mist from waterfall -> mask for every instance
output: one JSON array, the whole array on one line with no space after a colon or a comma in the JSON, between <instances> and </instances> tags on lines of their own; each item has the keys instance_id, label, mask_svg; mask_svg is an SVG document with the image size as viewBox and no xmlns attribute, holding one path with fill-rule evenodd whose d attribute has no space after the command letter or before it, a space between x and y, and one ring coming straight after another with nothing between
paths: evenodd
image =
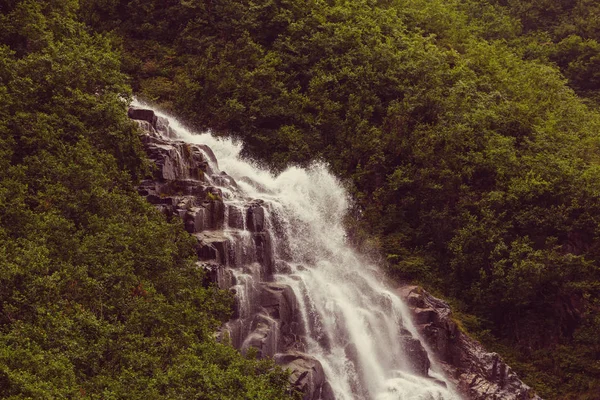
<instances>
[{"instance_id":1,"label":"mist from waterfall","mask_svg":"<svg viewBox=\"0 0 600 400\"><path fill-rule=\"evenodd\" d=\"M238 205L242 199L260 199L266 213L265 222L270 237L275 263L285 262L286 268L275 268L274 281L291 287L296 298L301 317L301 338L303 349L321 362L327 379L337 400L365 399L374 400L458 400L459 396L443 384L444 379L436 370L434 361L427 377L419 376L404 345L406 337L419 338L403 301L385 283L380 270L355 251L347 241L343 220L349 205L349 198L340 181L330 173L325 163L315 163L308 168L291 167L276 175L240 157L242 145L228 139L217 139L208 133L198 134L191 132L171 117L155 111L159 115L168 119L177 139L188 143L208 145L215 154L218 164L213 161L211 167L214 171L224 171L237 182L237 188L222 187L224 204ZM250 270L235 272L241 314L252 305L251 287L258 273ZM238 234L236 240L244 241L244 234ZM135 103L146 108L152 108L145 104Z\"/></svg>"}]
</instances>

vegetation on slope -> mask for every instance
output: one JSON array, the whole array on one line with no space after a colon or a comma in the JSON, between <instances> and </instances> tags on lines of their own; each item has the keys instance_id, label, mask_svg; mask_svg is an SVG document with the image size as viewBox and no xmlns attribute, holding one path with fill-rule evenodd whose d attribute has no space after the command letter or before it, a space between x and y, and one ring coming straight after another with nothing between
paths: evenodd
<instances>
[{"instance_id":1,"label":"vegetation on slope","mask_svg":"<svg viewBox=\"0 0 600 400\"><path fill-rule=\"evenodd\" d=\"M598 6L594 1L448 0L94 0L66 1L0 0L0 396L5 397L123 397L284 398L285 377L269 363L243 359L232 348L214 343L213 330L229 314L229 295L202 285L203 274L192 266L192 245L180 226L169 224L135 194L131 186L147 170L135 128L124 116L127 73L135 91L186 118L191 125L244 139L247 153L278 168L322 157L346 180L356 200L354 235L365 238L387 257L391 273L400 279L418 280L451 296L468 316L463 323L499 348L523 377L548 399L592 399L600 389L599 297L600 117L597 112L599 49Z\"/></svg>"},{"instance_id":2,"label":"vegetation on slope","mask_svg":"<svg viewBox=\"0 0 600 400\"><path fill-rule=\"evenodd\" d=\"M135 192L132 184L148 170L136 126L125 117L130 91L120 70L120 58L105 36L88 33L86 26L77 21L78 1L1 0L0 5L0 199L0 398L9 399L101 398L106 399L287 399L287 376L270 362L243 358L235 349L214 340L214 331L230 314L231 298L228 293L204 286L204 274L195 266L193 242L178 224L170 224Z\"/></svg>"},{"instance_id":3,"label":"vegetation on slope","mask_svg":"<svg viewBox=\"0 0 600 400\"><path fill-rule=\"evenodd\" d=\"M594 0L561 0L557 1L541 0L494 0L494 2L504 7L509 13L520 21L526 41L526 57L533 57L546 59L556 64L577 93L597 104L600 99L598 93L600 85L600 3Z\"/></svg>"},{"instance_id":4,"label":"vegetation on slope","mask_svg":"<svg viewBox=\"0 0 600 400\"><path fill-rule=\"evenodd\" d=\"M135 91L186 118L191 125L244 139L247 154L270 163L275 168L319 158L327 160L336 174L346 178L356 200L356 236L366 235L388 259L391 273L401 279L419 280L455 299L471 317L471 327L498 345L503 344L520 374L547 398L593 398L600 388L600 337L599 289L600 117L591 107L596 92L597 28L581 16L598 10L594 2L579 0L573 9L571 2L444 0L166 0L82 0L84 20L97 31L110 32L124 48L124 71L132 76ZM592 101L580 99L568 84Z\"/></svg>"}]
</instances>

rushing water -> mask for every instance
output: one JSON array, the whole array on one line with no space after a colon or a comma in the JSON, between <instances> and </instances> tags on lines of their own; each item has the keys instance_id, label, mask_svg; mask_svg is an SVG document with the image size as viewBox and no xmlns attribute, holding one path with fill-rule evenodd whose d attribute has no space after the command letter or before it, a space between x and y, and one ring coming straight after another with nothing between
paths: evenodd
<instances>
[{"instance_id":1,"label":"rushing water","mask_svg":"<svg viewBox=\"0 0 600 400\"><path fill-rule=\"evenodd\" d=\"M274 260L286 260L287 271L275 274L275 281L290 286L295 294L302 321L304 350L321 362L327 379L337 400L363 399L374 400L458 400L458 396L438 383L443 377L430 369L429 374L438 380L415 375L411 361L402 346L402 335L418 336L405 306L395 293L386 286L377 267L365 261L347 242L342 220L348 208L348 195L336 177L332 175L324 164L317 163L308 168L291 167L276 176L240 158L241 144L228 140L217 139L206 133L196 134L186 129L174 119L157 112L161 116L167 117L178 139L189 143L208 145L215 153L218 163L211 166L214 171L224 171L236 180L239 190L233 191L223 186L225 204L238 207L247 199L262 199L266 214L265 223L271 236ZM255 262L253 267L234 271L241 318L251 313L253 288L260 273ZM242 244L250 239L243 229L234 236ZM276 325L277 321L265 317L267 324Z\"/></svg>"}]
</instances>

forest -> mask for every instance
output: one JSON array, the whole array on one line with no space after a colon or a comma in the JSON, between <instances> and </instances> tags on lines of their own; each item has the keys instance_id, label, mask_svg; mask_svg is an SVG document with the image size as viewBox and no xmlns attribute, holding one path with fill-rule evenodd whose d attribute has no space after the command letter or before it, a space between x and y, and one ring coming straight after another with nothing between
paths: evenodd
<instances>
[{"instance_id":1,"label":"forest","mask_svg":"<svg viewBox=\"0 0 600 400\"><path fill-rule=\"evenodd\" d=\"M452 303L459 326L506 359L520 377L546 399L598 399L600 381L600 127L600 3L591 0L0 0L0 398L125 398L288 399L287 375L268 361L242 356L225 343L216 343L212 332L231 315L231 294L203 284L203 273L193 266L193 243L179 222L169 222L135 193L135 184L150 172L135 125L126 118L126 107L133 94L175 114L196 130L242 139L246 156L277 170L321 159L344 181L354 201L346 222L355 246L381 259L391 280L417 282Z\"/></svg>"}]
</instances>

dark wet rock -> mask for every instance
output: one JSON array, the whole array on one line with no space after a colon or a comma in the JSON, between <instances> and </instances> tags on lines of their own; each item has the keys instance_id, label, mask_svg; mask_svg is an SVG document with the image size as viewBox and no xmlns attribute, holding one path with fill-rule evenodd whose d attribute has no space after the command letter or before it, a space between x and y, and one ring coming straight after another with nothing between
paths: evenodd
<instances>
[{"instance_id":1,"label":"dark wet rock","mask_svg":"<svg viewBox=\"0 0 600 400\"><path fill-rule=\"evenodd\" d=\"M486 352L482 345L459 330L456 324L452 319L449 305L444 301L434 297L420 287L407 285L399 288L398 293L405 301L412 312L416 327L433 352L450 383L455 386L465 399L476 400L541 400L530 387L523 383L507 364L495 353Z\"/></svg>"},{"instance_id":2,"label":"dark wet rock","mask_svg":"<svg viewBox=\"0 0 600 400\"><path fill-rule=\"evenodd\" d=\"M247 232L237 231L227 233L232 237L228 250L227 261L227 266L231 268L242 268L246 265L253 264L256 262L256 252L252 238L246 235Z\"/></svg>"},{"instance_id":3,"label":"dark wet rock","mask_svg":"<svg viewBox=\"0 0 600 400\"><path fill-rule=\"evenodd\" d=\"M275 361L285 369L289 369L291 373L290 382L294 388L300 391L303 395L302 400L331 400L332 391L328 384L326 387L325 375L321 363L315 358L300 352L290 352L288 353L275 355ZM330 397L322 397L324 394Z\"/></svg>"},{"instance_id":4,"label":"dark wet rock","mask_svg":"<svg viewBox=\"0 0 600 400\"><path fill-rule=\"evenodd\" d=\"M184 196L177 199L178 200L176 205L178 209L185 210L189 210L195 206L196 202L196 198L192 196Z\"/></svg>"},{"instance_id":5,"label":"dark wet rock","mask_svg":"<svg viewBox=\"0 0 600 400\"><path fill-rule=\"evenodd\" d=\"M206 192L208 197L212 197L214 198L210 200L222 200L223 196L223 193L221 189L217 187L212 186L208 186Z\"/></svg>"},{"instance_id":6,"label":"dark wet rock","mask_svg":"<svg viewBox=\"0 0 600 400\"><path fill-rule=\"evenodd\" d=\"M344 351L345 354L347 359L351 361L354 365L355 367L359 365L358 355L358 351L357 347L355 343L350 343L345 346Z\"/></svg>"},{"instance_id":7,"label":"dark wet rock","mask_svg":"<svg viewBox=\"0 0 600 400\"><path fill-rule=\"evenodd\" d=\"M204 229L217 230L222 229L224 224L225 214L225 205L221 198L222 194L218 188L210 187L206 189L208 194L207 194L206 198L201 205L207 210L208 216L208 225L204 227Z\"/></svg>"},{"instance_id":8,"label":"dark wet rock","mask_svg":"<svg viewBox=\"0 0 600 400\"><path fill-rule=\"evenodd\" d=\"M206 175L210 176L216 172L211 168L210 157L204 149L207 146L191 144L180 141L169 139L176 135L168 125L168 121L164 119L160 118L153 123L145 121L139 121L141 129L146 133L142 138L142 142L150 160L155 164L154 179L161 181L192 180L201 181L206 181Z\"/></svg>"},{"instance_id":9,"label":"dark wet rock","mask_svg":"<svg viewBox=\"0 0 600 400\"><path fill-rule=\"evenodd\" d=\"M433 322L437 319L437 315L434 309L428 308L422 308L416 307L411 309L412 313L413 319L416 324L428 324Z\"/></svg>"},{"instance_id":10,"label":"dark wet rock","mask_svg":"<svg viewBox=\"0 0 600 400\"><path fill-rule=\"evenodd\" d=\"M210 227L210 215L209 210L203 207L192 207L186 214L184 218L184 225L186 230L190 233L195 233L204 231Z\"/></svg>"},{"instance_id":11,"label":"dark wet rock","mask_svg":"<svg viewBox=\"0 0 600 400\"><path fill-rule=\"evenodd\" d=\"M212 229L221 229L223 228L225 212L225 206L223 201L215 200L217 201L211 201L208 208L210 211L210 220Z\"/></svg>"},{"instance_id":12,"label":"dark wet rock","mask_svg":"<svg viewBox=\"0 0 600 400\"><path fill-rule=\"evenodd\" d=\"M284 284L270 283L263 283L260 295L260 305L270 317L280 322L280 330L284 335L291 334L301 334L292 330L299 327L293 323L299 321L296 298L290 286Z\"/></svg>"},{"instance_id":13,"label":"dark wet rock","mask_svg":"<svg viewBox=\"0 0 600 400\"><path fill-rule=\"evenodd\" d=\"M168 137L175 140L176 136L175 131L169 126L169 122L168 119L161 117L157 117L157 119L155 125L157 132L164 136Z\"/></svg>"},{"instance_id":14,"label":"dark wet rock","mask_svg":"<svg viewBox=\"0 0 600 400\"><path fill-rule=\"evenodd\" d=\"M221 174L221 177L228 180L230 186L237 188L238 187L236 182L233 177L232 177L225 172L226 171L221 171L220 176Z\"/></svg>"},{"instance_id":15,"label":"dark wet rock","mask_svg":"<svg viewBox=\"0 0 600 400\"><path fill-rule=\"evenodd\" d=\"M211 244L200 243L196 250L197 254L199 260L208 261L214 260L216 263L220 258L217 248Z\"/></svg>"},{"instance_id":16,"label":"dark wet rock","mask_svg":"<svg viewBox=\"0 0 600 400\"><path fill-rule=\"evenodd\" d=\"M239 319L239 302L234 303L234 312L233 319L228 322L223 326L219 336L222 342L226 336L226 340L233 346L238 349L240 349L243 343L244 329L243 322Z\"/></svg>"},{"instance_id":17,"label":"dark wet rock","mask_svg":"<svg viewBox=\"0 0 600 400\"><path fill-rule=\"evenodd\" d=\"M424 348L420 341L410 335L402 337L402 345L405 352L412 368L413 372L419 375L427 377L430 366L430 361L428 357L427 352Z\"/></svg>"},{"instance_id":18,"label":"dark wet rock","mask_svg":"<svg viewBox=\"0 0 600 400\"><path fill-rule=\"evenodd\" d=\"M171 180L160 182L154 181L154 190L162 196L193 196L197 202L205 197L207 192L207 187L202 183L195 180Z\"/></svg>"},{"instance_id":19,"label":"dark wet rock","mask_svg":"<svg viewBox=\"0 0 600 400\"><path fill-rule=\"evenodd\" d=\"M348 343L344 348L344 352L347 359L351 361L357 378L350 382L351 389L354 395L358 398L369 398L368 392L365 389L365 371L362 367L362 364L360 363L358 349L355 343Z\"/></svg>"},{"instance_id":20,"label":"dark wet rock","mask_svg":"<svg viewBox=\"0 0 600 400\"><path fill-rule=\"evenodd\" d=\"M194 145L205 154L209 162L210 161L214 166L214 167L218 169L218 161L212 149L207 145L201 144ZM215 172L217 171L212 171Z\"/></svg>"},{"instance_id":21,"label":"dark wet rock","mask_svg":"<svg viewBox=\"0 0 600 400\"><path fill-rule=\"evenodd\" d=\"M197 247L196 249L199 260L204 261L214 261L223 265L225 265L226 259L226 253L229 239L220 232L204 231L206 232L196 233L194 235L198 241Z\"/></svg>"},{"instance_id":22,"label":"dark wet rock","mask_svg":"<svg viewBox=\"0 0 600 400\"><path fill-rule=\"evenodd\" d=\"M146 200L150 203L156 205L162 205L164 204L169 205L173 205L174 199L171 197L165 197L154 194L149 194L147 195L146 196Z\"/></svg>"},{"instance_id":23,"label":"dark wet rock","mask_svg":"<svg viewBox=\"0 0 600 400\"><path fill-rule=\"evenodd\" d=\"M128 115L137 120L144 133L142 140L146 153L155 166L154 175L154 181L160 182L169 181L184 181L188 180L205 181L205 174L212 174L216 172L211 169L209 162L214 155L212 151L206 150L207 146L190 144L171 139L175 136L174 131L170 128L166 119L157 117L152 110L130 108Z\"/></svg>"},{"instance_id":24,"label":"dark wet rock","mask_svg":"<svg viewBox=\"0 0 600 400\"><path fill-rule=\"evenodd\" d=\"M273 270L274 266L273 253L272 249L270 236L265 232L261 232L257 233L254 233L253 236L256 252L256 261L264 268L262 269L263 273L262 275L263 280L268 281L273 279Z\"/></svg>"},{"instance_id":25,"label":"dark wet rock","mask_svg":"<svg viewBox=\"0 0 600 400\"><path fill-rule=\"evenodd\" d=\"M244 224L243 211L241 207L236 205L228 205L228 224L229 228L235 229L239 229L244 230Z\"/></svg>"},{"instance_id":26,"label":"dark wet rock","mask_svg":"<svg viewBox=\"0 0 600 400\"><path fill-rule=\"evenodd\" d=\"M153 161L156 167L154 174L154 179L161 181L190 180L205 181L205 174L210 173L208 164L202 153L198 150L196 146L181 142L168 142L162 143L158 140L154 139L146 139L144 145L149 158Z\"/></svg>"},{"instance_id":27,"label":"dark wet rock","mask_svg":"<svg viewBox=\"0 0 600 400\"><path fill-rule=\"evenodd\" d=\"M135 121L144 133L144 135L141 139L142 143L146 143L152 140L151 138L160 138L160 134L158 133L154 127L151 122L140 120L135 120Z\"/></svg>"},{"instance_id":28,"label":"dark wet rock","mask_svg":"<svg viewBox=\"0 0 600 400\"><path fill-rule=\"evenodd\" d=\"M156 129L157 119L158 119L153 110L130 107L128 110L128 117L135 120L140 120L145 121L151 124Z\"/></svg>"},{"instance_id":29,"label":"dark wet rock","mask_svg":"<svg viewBox=\"0 0 600 400\"><path fill-rule=\"evenodd\" d=\"M240 349L245 352L251 347L256 348L258 358L271 357L276 354L279 346L278 333L278 322L268 316L261 314L256 314L252 323L252 330L251 332L244 341Z\"/></svg>"},{"instance_id":30,"label":"dark wet rock","mask_svg":"<svg viewBox=\"0 0 600 400\"><path fill-rule=\"evenodd\" d=\"M232 287L235 283L235 278L232 273L232 271L227 269L221 264L214 262L197 262L197 266L202 269L206 272L205 281L205 285L212 283L216 284L219 288L223 289L227 289Z\"/></svg>"},{"instance_id":31,"label":"dark wet rock","mask_svg":"<svg viewBox=\"0 0 600 400\"><path fill-rule=\"evenodd\" d=\"M199 218L198 213L204 213L197 210L205 207L201 207L201 201L206 197L206 187L198 182L194 181L175 181L159 182L151 180L144 180L138 187L138 193L146 198L148 202L155 205L169 218L177 215L181 215L187 231L191 233L210 228L210 221L206 222L206 212L203 218Z\"/></svg>"},{"instance_id":32,"label":"dark wet rock","mask_svg":"<svg viewBox=\"0 0 600 400\"><path fill-rule=\"evenodd\" d=\"M322 400L335 400L335 395L331 386L329 382L325 382L322 386L319 395L319 399Z\"/></svg>"},{"instance_id":33,"label":"dark wet rock","mask_svg":"<svg viewBox=\"0 0 600 400\"><path fill-rule=\"evenodd\" d=\"M251 204L247 211L247 222L248 230L255 232L263 232L265 228L265 211L263 207L259 204Z\"/></svg>"}]
</instances>

